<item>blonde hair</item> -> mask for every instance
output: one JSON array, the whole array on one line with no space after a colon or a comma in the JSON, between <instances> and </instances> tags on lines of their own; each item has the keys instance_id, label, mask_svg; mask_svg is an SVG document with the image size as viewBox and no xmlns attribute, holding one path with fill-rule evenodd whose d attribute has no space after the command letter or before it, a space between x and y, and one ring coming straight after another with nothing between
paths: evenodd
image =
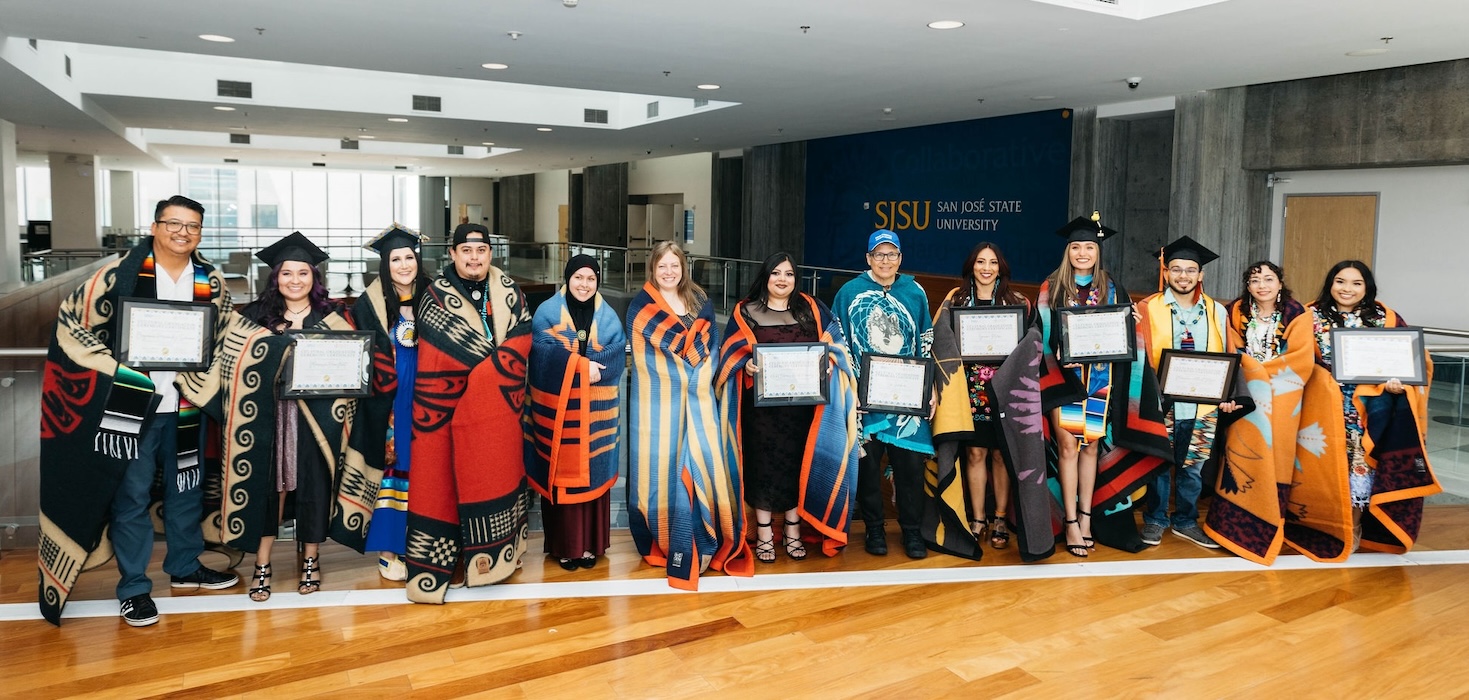
<instances>
[{"instance_id":1,"label":"blonde hair","mask_svg":"<svg viewBox=\"0 0 1469 700\"><path fill-rule=\"evenodd\" d=\"M1075 271L1070 262L1069 249L1070 243L1063 252L1061 264L1047 279L1050 296L1050 303L1053 308L1060 308L1080 304L1082 300L1076 299L1078 289L1075 280ZM1096 262L1092 270L1092 286L1105 294L1108 282L1108 275L1102 267L1100 245L1097 245Z\"/></svg>"},{"instance_id":2,"label":"blonde hair","mask_svg":"<svg viewBox=\"0 0 1469 700\"><path fill-rule=\"evenodd\" d=\"M708 295L703 288L692 280L691 269L686 253L675 241L666 240L656 243L652 248L647 263L647 281L651 282L657 287L656 270L660 261L669 253L675 254L680 262L682 273L677 286L677 292L689 313L697 315L702 308Z\"/></svg>"}]
</instances>

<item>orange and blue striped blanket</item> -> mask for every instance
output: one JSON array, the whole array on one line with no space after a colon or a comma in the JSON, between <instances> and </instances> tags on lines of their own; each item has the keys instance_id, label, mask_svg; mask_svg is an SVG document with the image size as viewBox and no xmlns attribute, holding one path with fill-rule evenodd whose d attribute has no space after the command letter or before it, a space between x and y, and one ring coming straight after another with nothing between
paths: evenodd
<instances>
[{"instance_id":1,"label":"orange and blue striped blanket","mask_svg":"<svg viewBox=\"0 0 1469 700\"><path fill-rule=\"evenodd\" d=\"M700 574L707 568L739 576L753 575L753 558L746 540L740 469L726 459L718 405L714 395L715 355L718 345L712 305L707 301L689 326L677 316L652 284L648 282L628 306L627 327L631 345L630 455L628 506L631 533L641 556L652 566L666 567L669 585L696 591Z\"/></svg>"}]
</instances>

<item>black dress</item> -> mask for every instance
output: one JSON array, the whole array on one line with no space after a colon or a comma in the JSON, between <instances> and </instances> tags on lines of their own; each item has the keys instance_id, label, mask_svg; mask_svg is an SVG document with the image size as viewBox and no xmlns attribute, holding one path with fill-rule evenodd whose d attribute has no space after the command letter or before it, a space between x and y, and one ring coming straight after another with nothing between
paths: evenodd
<instances>
[{"instance_id":1,"label":"black dress","mask_svg":"<svg viewBox=\"0 0 1469 700\"><path fill-rule=\"evenodd\" d=\"M745 502L753 508L775 512L783 512L798 506L802 465L809 429L815 414L815 406L754 407L754 389L745 389L742 393L742 429ZM819 338L814 334L803 333L797 324L762 326L751 323L757 343L817 342Z\"/></svg>"}]
</instances>

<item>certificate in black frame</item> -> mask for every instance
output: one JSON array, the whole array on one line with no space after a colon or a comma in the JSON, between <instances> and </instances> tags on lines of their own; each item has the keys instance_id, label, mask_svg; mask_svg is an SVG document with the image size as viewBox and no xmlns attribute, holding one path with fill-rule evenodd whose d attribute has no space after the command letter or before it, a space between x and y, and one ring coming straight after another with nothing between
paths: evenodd
<instances>
[{"instance_id":1,"label":"certificate in black frame","mask_svg":"<svg viewBox=\"0 0 1469 700\"><path fill-rule=\"evenodd\" d=\"M1390 328L1365 327L1359 328L1332 328L1329 333L1332 346L1332 376L1339 384L1381 384L1396 378L1404 385L1415 386L1422 386L1427 384L1423 328L1406 326ZM1410 336L1409 343L1412 349L1412 377L1397 377L1386 374L1350 374L1347 366L1354 363L1342 361L1343 352L1351 353L1352 336L1391 334Z\"/></svg>"},{"instance_id":2,"label":"certificate in black frame","mask_svg":"<svg viewBox=\"0 0 1469 700\"><path fill-rule=\"evenodd\" d=\"M935 366L931 359L873 353L866 353L861 356L858 388L861 410L870 413L883 413L903 415L913 415L926 418L930 413L931 388L934 380ZM886 366L908 365L921 365L924 371L922 383L908 390L919 393L917 406L910 406L892 403L886 403L879 398L874 398L869 395L869 384L874 372L882 370Z\"/></svg>"},{"instance_id":3,"label":"certificate in black frame","mask_svg":"<svg viewBox=\"0 0 1469 700\"><path fill-rule=\"evenodd\" d=\"M1025 334L1027 307L1019 305L1003 305L987 307L964 307L951 309L953 328L960 351L960 357L963 361L988 363L1003 362L1013 351L1014 347ZM1001 352L997 351L988 353L964 354L964 334L962 328L962 321L965 316L978 316L980 315L1006 315L1013 316L1015 327L1015 343Z\"/></svg>"},{"instance_id":4,"label":"certificate in black frame","mask_svg":"<svg viewBox=\"0 0 1469 700\"><path fill-rule=\"evenodd\" d=\"M119 301L119 323L114 350L114 356L118 362L136 370L147 371L204 371L210 366L214 341L214 331L217 309L213 304L201 302L183 302L131 297L125 297ZM199 361L174 361L136 356L132 339L133 315L139 309L181 312L198 316L200 344L198 351Z\"/></svg>"},{"instance_id":5,"label":"certificate in black frame","mask_svg":"<svg viewBox=\"0 0 1469 700\"><path fill-rule=\"evenodd\" d=\"M312 329L292 329L285 332L292 340L292 350L282 371L281 398L357 398L370 396L372 391L371 382L372 360L371 354L373 335L372 331L359 331ZM347 376L355 376L352 386L335 385L321 388L295 388L296 367L302 339L309 341L314 340L356 340L361 346L360 367L355 371L349 372Z\"/></svg>"},{"instance_id":6,"label":"certificate in black frame","mask_svg":"<svg viewBox=\"0 0 1469 700\"><path fill-rule=\"evenodd\" d=\"M1158 381L1159 388L1164 398L1172 401L1202 404L1220 404L1228 401L1236 381L1240 363L1240 355L1236 353L1223 353L1170 349L1162 349L1159 362ZM1168 381L1174 361L1181 358L1197 361L1204 361L1211 364L1218 363L1217 371L1223 373L1219 384L1221 388L1218 395L1197 391L1190 393L1186 391L1169 391L1170 386ZM1177 389L1182 387L1171 387Z\"/></svg>"},{"instance_id":7,"label":"certificate in black frame","mask_svg":"<svg viewBox=\"0 0 1469 700\"><path fill-rule=\"evenodd\" d=\"M822 405L829 403L829 384L826 380L830 360L826 343L812 342L808 343L755 343L752 360L761 369L754 374L754 403L755 407ZM810 355L817 358L816 367L810 369L816 373L816 384L819 388L818 393L786 396L766 396L768 375L765 370L767 363L765 357L772 354L785 354ZM819 349L820 353L813 353L811 349Z\"/></svg>"},{"instance_id":8,"label":"certificate in black frame","mask_svg":"<svg viewBox=\"0 0 1469 700\"><path fill-rule=\"evenodd\" d=\"M1135 324L1132 306L1128 304L1116 304L1110 305L1065 307L1058 310L1058 323L1060 335L1060 359L1063 364L1083 363L1083 364L1133 361L1136 349ZM1076 356L1072 354L1073 336L1067 319L1073 316L1116 313L1126 321L1126 351L1105 354Z\"/></svg>"}]
</instances>

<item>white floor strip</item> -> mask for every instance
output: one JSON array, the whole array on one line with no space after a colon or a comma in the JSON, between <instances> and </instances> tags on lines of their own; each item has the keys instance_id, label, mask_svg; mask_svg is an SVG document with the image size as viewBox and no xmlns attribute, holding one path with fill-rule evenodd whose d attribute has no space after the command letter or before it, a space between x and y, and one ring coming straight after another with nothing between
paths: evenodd
<instances>
[{"instance_id":1,"label":"white floor strip","mask_svg":"<svg viewBox=\"0 0 1469 700\"><path fill-rule=\"evenodd\" d=\"M1355 555L1343 564L1320 564L1300 555L1280 556L1272 567L1263 567L1236 557L1195 558L1085 563L1057 563L997 566L767 574L746 578L713 575L700 578L700 593L719 593L877 586L887 586L1090 577L1169 575L1196 573L1263 573L1282 571L1469 564L1469 550L1420 551L1401 555L1372 553ZM251 602L246 595L204 595L155 598L161 614L259 611L263 610L409 604L398 588L348 591L324 590L306 597L285 590L264 603ZM689 594L668 586L664 579L544 583L517 583L449 590L447 602L530 600ZM73 601L66 606L65 619L118 616L118 602L110 600ZM0 605L0 622L42 619L35 603Z\"/></svg>"}]
</instances>

